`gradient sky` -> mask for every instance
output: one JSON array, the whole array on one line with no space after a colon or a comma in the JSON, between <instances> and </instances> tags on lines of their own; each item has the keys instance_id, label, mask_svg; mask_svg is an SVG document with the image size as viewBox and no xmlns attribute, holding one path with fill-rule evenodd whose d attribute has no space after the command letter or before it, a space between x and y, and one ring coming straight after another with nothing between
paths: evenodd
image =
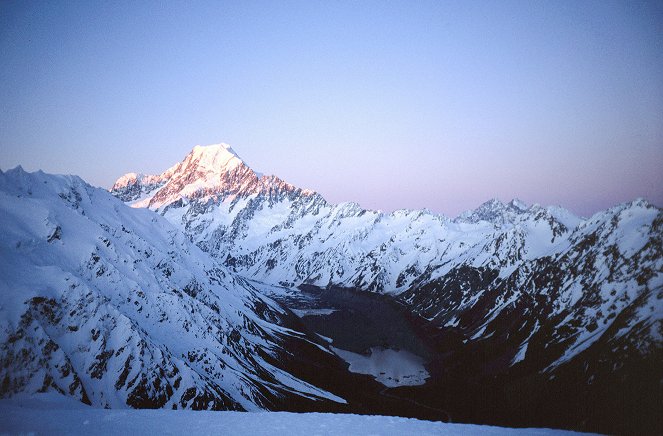
<instances>
[{"instance_id":1,"label":"gradient sky","mask_svg":"<svg viewBox=\"0 0 663 436\"><path fill-rule=\"evenodd\" d=\"M639 196L663 207L663 2L510 1L350 1L120 2L80 1L34 2L0 1L0 169L21 165L28 170L78 174L94 185L109 187L118 176L130 171L158 173L182 159L194 145L227 142L257 171L272 173L296 185L317 190L332 202L353 201L375 209L424 208L452 216L494 197L507 201L516 196L529 203L562 205L583 216Z\"/></svg>"}]
</instances>

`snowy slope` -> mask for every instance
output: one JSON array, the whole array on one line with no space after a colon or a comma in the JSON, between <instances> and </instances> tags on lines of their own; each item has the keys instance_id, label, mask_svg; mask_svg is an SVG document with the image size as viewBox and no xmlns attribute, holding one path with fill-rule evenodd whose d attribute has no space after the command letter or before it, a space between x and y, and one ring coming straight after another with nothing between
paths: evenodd
<instances>
[{"instance_id":1,"label":"snowy slope","mask_svg":"<svg viewBox=\"0 0 663 436\"><path fill-rule=\"evenodd\" d=\"M283 366L293 356L282 347L285 340L297 342L303 356L322 347L303 334L288 328L292 315L261 294L245 280L226 271L163 218L147 210L131 209L107 192L90 186L77 177L27 173L21 167L0 174L0 354L1 396L6 397L22 392L30 393L54 390L98 407L148 407L247 410L281 407L293 397L312 402L344 403L345 400L293 376Z\"/></svg>"},{"instance_id":2,"label":"snowy slope","mask_svg":"<svg viewBox=\"0 0 663 436\"><path fill-rule=\"evenodd\" d=\"M52 395L43 398L39 396L20 399L0 401L0 431L16 434L186 434L184 433L264 436L283 435L337 435L341 436L354 435L510 435L514 434L533 435L570 435L579 433L545 429L517 429L461 424L449 424L396 417L314 413L300 414L282 412L278 413L255 413L188 411L171 412L162 410L136 410L122 411L97 409L64 402Z\"/></svg>"}]
</instances>

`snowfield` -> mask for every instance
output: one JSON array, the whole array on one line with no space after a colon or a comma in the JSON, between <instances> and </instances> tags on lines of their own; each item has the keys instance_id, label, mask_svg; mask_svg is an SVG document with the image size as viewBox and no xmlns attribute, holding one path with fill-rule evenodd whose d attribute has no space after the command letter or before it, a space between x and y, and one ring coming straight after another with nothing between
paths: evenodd
<instances>
[{"instance_id":1,"label":"snowfield","mask_svg":"<svg viewBox=\"0 0 663 436\"><path fill-rule=\"evenodd\" d=\"M396 417L322 413L253 412L230 412L147 410L113 410L94 408L56 394L39 394L0 401L0 434L93 434L97 435L114 434L197 434L269 436L278 435L343 435L509 435L515 434L530 435L569 435L578 433L549 429L518 429L462 424L451 424Z\"/></svg>"}]
</instances>

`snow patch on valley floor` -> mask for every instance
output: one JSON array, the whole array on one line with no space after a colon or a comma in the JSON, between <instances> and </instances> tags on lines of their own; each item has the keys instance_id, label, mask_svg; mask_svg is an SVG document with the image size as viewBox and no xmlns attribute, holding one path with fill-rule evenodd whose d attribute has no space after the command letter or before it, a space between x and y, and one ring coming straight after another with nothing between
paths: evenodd
<instances>
[{"instance_id":1,"label":"snow patch on valley floor","mask_svg":"<svg viewBox=\"0 0 663 436\"><path fill-rule=\"evenodd\" d=\"M429 376L424 366L424 359L406 350L397 350L379 347L371 347L371 355L364 355L341 349L334 347L330 347L337 355L350 364L349 371L356 373L371 375L379 382L388 387L409 386L422 385Z\"/></svg>"},{"instance_id":2,"label":"snow patch on valley floor","mask_svg":"<svg viewBox=\"0 0 663 436\"><path fill-rule=\"evenodd\" d=\"M327 309L324 308L320 309L291 309L291 311L301 318L307 316L324 316L329 315L337 311L336 309Z\"/></svg>"},{"instance_id":3,"label":"snow patch on valley floor","mask_svg":"<svg viewBox=\"0 0 663 436\"><path fill-rule=\"evenodd\" d=\"M70 435L163 434L175 434L276 436L281 435L295 436L302 435L449 435L569 435L577 433L548 429L515 429L465 424L451 424L388 416L370 416L322 413L257 412L225 412L178 410L162 410L104 409L88 407L56 394L39 394L31 398L0 400L0 434L66 434Z\"/></svg>"}]
</instances>

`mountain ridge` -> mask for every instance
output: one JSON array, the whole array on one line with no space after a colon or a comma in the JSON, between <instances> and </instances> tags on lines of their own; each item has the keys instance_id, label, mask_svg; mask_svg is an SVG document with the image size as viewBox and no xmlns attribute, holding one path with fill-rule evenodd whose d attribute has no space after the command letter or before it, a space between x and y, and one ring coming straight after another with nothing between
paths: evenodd
<instances>
[{"instance_id":1,"label":"mountain ridge","mask_svg":"<svg viewBox=\"0 0 663 436\"><path fill-rule=\"evenodd\" d=\"M252 169L229 144L222 143L203 146L197 144L185 157L183 161L175 164L161 174L153 175L131 172L119 177L109 190L124 201L129 202L136 207L148 207L153 208L165 205L152 203L143 198L137 203L138 195L132 190L139 189L140 194L148 194L155 189L162 187L165 183L175 172L188 169L182 166L189 161L198 159L202 156L206 161L214 166L213 156L217 155L222 150L227 151L228 159L233 159L236 163L229 169L222 165L218 168L212 169L218 174L231 170L236 166L243 165L249 169L260 179L265 175ZM527 204L516 198L505 204L496 198L494 198L482 204L476 209L463 212L453 219L460 219L465 215L470 215L477 212L481 208L491 203L505 206L509 205L513 208L527 209ZM446 217L446 215L433 212L426 208L418 209L400 208L390 212L374 211L387 214L399 211L421 211ZM314 190L297 188L306 193L315 194ZM551 206L565 211L572 215L569 211L559 206ZM345 201L338 204L352 203L357 204L351 201ZM281 180L276 175L266 176ZM288 185L294 188L294 185L284 182ZM245 191L243 195L252 194ZM151 200L151 195L147 200Z\"/></svg>"},{"instance_id":2,"label":"mountain ridge","mask_svg":"<svg viewBox=\"0 0 663 436\"><path fill-rule=\"evenodd\" d=\"M627 410L626 400L650 404L663 399L661 392L651 392L649 385L663 379L663 374L655 369L663 360L663 210L640 198L581 219L560 206L527 205L517 199L505 204L495 198L453 219L423 210L401 210L390 213L366 210L353 203L329 204L323 197L292 190L268 196L256 190L244 196L181 197L166 206L153 204L149 207L183 230L192 241L237 274L279 286L313 285L325 288L343 287L389 295L434 327L444 357L433 364L433 386L465 396L468 385L455 385L454 380L478 380L497 393L509 389L509 384L522 378L537 380L538 391L576 389L600 404L594 412L609 421L615 407ZM641 423L662 424L651 416L635 413L620 415L626 428L643 428ZM551 400L532 393L520 408L548 407ZM560 395L556 405L575 404L576 400ZM602 427L595 422L591 428L617 432L617 424ZM608 389L623 392L602 397L600 391ZM437 406L449 410L455 406L447 401ZM631 392L634 385L648 397Z\"/></svg>"},{"instance_id":3,"label":"mountain ridge","mask_svg":"<svg viewBox=\"0 0 663 436\"><path fill-rule=\"evenodd\" d=\"M252 171L229 146L193 149L184 159L159 175L128 174L120 178L110 193L93 188L77 177L27 173L20 168L0 173L2 285L8 297L1 307L2 394L53 389L101 406L264 409L279 409L289 402L303 408L341 408L343 396L351 394L320 371L311 371L308 365L322 365L336 376L355 383L325 340L304 329L295 314L264 295L271 288L315 287L375 293L395 303L428 332L436 352L426 367L431 378L422 386L399 387L392 399L404 396L461 421L561 427L608 432L645 432L662 426L653 410L663 399L659 386L663 370L663 210L640 198L581 219L563 208L491 200L453 219L424 210L370 211L354 203L329 204L321 195ZM176 344L153 327L160 318L173 333L187 331L187 344Z\"/></svg>"}]
</instances>

